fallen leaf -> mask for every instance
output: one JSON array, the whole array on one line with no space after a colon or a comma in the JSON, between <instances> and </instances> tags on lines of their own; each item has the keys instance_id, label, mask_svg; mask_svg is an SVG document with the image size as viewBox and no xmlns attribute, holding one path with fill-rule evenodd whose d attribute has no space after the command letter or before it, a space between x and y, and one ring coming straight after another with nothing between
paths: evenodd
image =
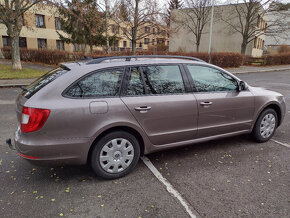
<instances>
[{"instance_id":1,"label":"fallen leaf","mask_svg":"<svg viewBox=\"0 0 290 218\"><path fill-rule=\"evenodd\" d=\"M62 217L63 215L63 213L61 213L58 215Z\"/></svg>"},{"instance_id":2,"label":"fallen leaf","mask_svg":"<svg viewBox=\"0 0 290 218\"><path fill-rule=\"evenodd\" d=\"M151 205L151 208L155 208L155 206L153 205Z\"/></svg>"},{"instance_id":3,"label":"fallen leaf","mask_svg":"<svg viewBox=\"0 0 290 218\"><path fill-rule=\"evenodd\" d=\"M53 198L50 200L53 202L55 202L55 199Z\"/></svg>"},{"instance_id":4,"label":"fallen leaf","mask_svg":"<svg viewBox=\"0 0 290 218\"><path fill-rule=\"evenodd\" d=\"M101 198L101 195L96 196L99 198Z\"/></svg>"},{"instance_id":5,"label":"fallen leaf","mask_svg":"<svg viewBox=\"0 0 290 218\"><path fill-rule=\"evenodd\" d=\"M101 204L101 207L104 207L104 204Z\"/></svg>"},{"instance_id":6,"label":"fallen leaf","mask_svg":"<svg viewBox=\"0 0 290 218\"><path fill-rule=\"evenodd\" d=\"M37 192L38 191L33 191L33 194L36 194Z\"/></svg>"},{"instance_id":7,"label":"fallen leaf","mask_svg":"<svg viewBox=\"0 0 290 218\"><path fill-rule=\"evenodd\" d=\"M232 180L227 180L227 183L230 183L231 181Z\"/></svg>"}]
</instances>

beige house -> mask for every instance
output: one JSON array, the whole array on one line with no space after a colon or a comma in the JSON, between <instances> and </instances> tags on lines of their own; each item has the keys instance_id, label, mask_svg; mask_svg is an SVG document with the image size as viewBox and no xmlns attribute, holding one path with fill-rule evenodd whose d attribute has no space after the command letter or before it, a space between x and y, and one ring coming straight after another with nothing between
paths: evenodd
<instances>
[{"instance_id":1,"label":"beige house","mask_svg":"<svg viewBox=\"0 0 290 218\"><path fill-rule=\"evenodd\" d=\"M19 43L20 47L31 49L42 49L63 50L71 52L80 51L89 51L89 47L84 45L70 44L65 43L59 40L59 36L57 31L64 35L69 36L61 30L61 25L59 19L58 8L51 6L38 4L30 9L23 15L24 25L21 31ZM146 50L150 48L150 45L154 46L161 43L169 44L168 40L167 33L161 26L155 29L144 26L142 30L153 33L137 42L137 50ZM109 35L117 37L111 50L120 51L129 50L132 46L130 40L124 35L122 30L125 28L125 25L117 25L112 21L110 21L109 30ZM7 35L7 29L5 25L0 23L0 48L9 46L9 38ZM93 50L103 50L103 48L94 46Z\"/></svg>"},{"instance_id":2,"label":"beige house","mask_svg":"<svg viewBox=\"0 0 290 218\"><path fill-rule=\"evenodd\" d=\"M235 11L234 5L224 5L220 6L215 6L214 11L214 17L213 30L211 52L241 52L242 37L240 33L232 30L225 21L221 19L221 15L224 17L230 17L235 20L230 22L237 22L237 25L239 25L238 15L233 14ZM185 27L184 27L174 20L183 20L187 9L182 9L180 10L174 10L172 16L176 18L171 21L171 31L169 43L169 51L174 52L178 51L189 52L196 52L195 38L193 34ZM246 50L246 55L257 57L262 56L263 52L264 45L265 39L265 35L260 35L248 44ZM205 26L201 39L200 46L200 52L208 52L209 39L209 35L210 21ZM261 17L257 22L257 28L261 28L265 27L266 23ZM225 16L227 15L233 15L231 16Z\"/></svg>"}]
</instances>

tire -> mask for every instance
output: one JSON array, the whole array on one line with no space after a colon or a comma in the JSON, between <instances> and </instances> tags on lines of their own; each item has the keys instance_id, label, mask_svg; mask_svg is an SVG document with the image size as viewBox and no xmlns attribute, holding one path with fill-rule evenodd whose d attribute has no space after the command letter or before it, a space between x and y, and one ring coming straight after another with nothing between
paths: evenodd
<instances>
[{"instance_id":1,"label":"tire","mask_svg":"<svg viewBox=\"0 0 290 218\"><path fill-rule=\"evenodd\" d=\"M138 162L140 155L140 146L138 141L135 136L127 132L123 131L116 131L109 133L103 137L95 144L91 154L91 166L94 172L99 176L105 179L116 179L124 176L131 172L134 168Z\"/></svg>"},{"instance_id":2,"label":"tire","mask_svg":"<svg viewBox=\"0 0 290 218\"><path fill-rule=\"evenodd\" d=\"M262 112L261 113L258 118L253 129L252 134L254 138L257 142L265 142L269 140L274 134L277 127L278 121L278 117L276 111L273 109L269 108L267 109L266 109Z\"/></svg>"}]
</instances>

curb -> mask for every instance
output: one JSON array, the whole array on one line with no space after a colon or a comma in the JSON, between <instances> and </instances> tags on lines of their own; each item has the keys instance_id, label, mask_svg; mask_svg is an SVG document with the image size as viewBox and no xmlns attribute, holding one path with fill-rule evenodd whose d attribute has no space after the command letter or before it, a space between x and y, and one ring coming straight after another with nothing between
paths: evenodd
<instances>
[{"instance_id":1,"label":"curb","mask_svg":"<svg viewBox=\"0 0 290 218\"><path fill-rule=\"evenodd\" d=\"M231 73L235 74L239 74L254 73L259 73L268 72L272 72L281 71L290 70L290 68L282 68L280 69L268 69L264 70L252 71L248 71L234 72L228 71Z\"/></svg>"},{"instance_id":2,"label":"curb","mask_svg":"<svg viewBox=\"0 0 290 218\"><path fill-rule=\"evenodd\" d=\"M28 84L0 84L0 88L9 88L18 87L30 85Z\"/></svg>"}]
</instances>

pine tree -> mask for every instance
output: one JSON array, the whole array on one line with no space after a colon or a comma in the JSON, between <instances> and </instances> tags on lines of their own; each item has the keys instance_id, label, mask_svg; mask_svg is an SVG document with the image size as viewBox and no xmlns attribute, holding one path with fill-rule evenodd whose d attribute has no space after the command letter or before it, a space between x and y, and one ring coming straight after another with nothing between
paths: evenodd
<instances>
[{"instance_id":1,"label":"pine tree","mask_svg":"<svg viewBox=\"0 0 290 218\"><path fill-rule=\"evenodd\" d=\"M170 23L170 18L172 10L179 9L183 7L183 2L180 0L171 0L168 2L169 6L167 10L167 18L166 22L168 26Z\"/></svg>"}]
</instances>

